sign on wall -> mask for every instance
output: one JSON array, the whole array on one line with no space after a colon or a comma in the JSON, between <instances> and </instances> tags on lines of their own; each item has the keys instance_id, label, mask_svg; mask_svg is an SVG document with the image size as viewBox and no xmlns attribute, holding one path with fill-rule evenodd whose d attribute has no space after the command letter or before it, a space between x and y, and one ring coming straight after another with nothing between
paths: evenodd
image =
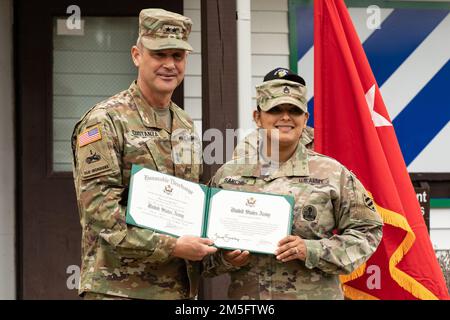
<instances>
[{"instance_id":1,"label":"sign on wall","mask_svg":"<svg viewBox=\"0 0 450 320\"><path fill-rule=\"evenodd\" d=\"M424 220L428 230L429 233L430 231L430 186L426 183L421 183L421 185L419 186L414 186L414 191L415 189L417 199L419 203Z\"/></svg>"},{"instance_id":2,"label":"sign on wall","mask_svg":"<svg viewBox=\"0 0 450 320\"><path fill-rule=\"evenodd\" d=\"M349 7L349 11L376 79L396 132L404 158L410 172L450 172L450 97L448 93L450 81L450 42L448 36L450 32L450 4L419 5L409 2L395 8L380 7L384 1L370 1L380 5L373 4L365 6L352 7L353 3L360 4L364 1L346 1ZM309 1L291 0L289 4L291 67L306 79L308 90L308 107L311 114L309 125L313 126L314 93L313 64L314 49L313 42L313 9L311 4L303 4Z\"/></svg>"}]
</instances>

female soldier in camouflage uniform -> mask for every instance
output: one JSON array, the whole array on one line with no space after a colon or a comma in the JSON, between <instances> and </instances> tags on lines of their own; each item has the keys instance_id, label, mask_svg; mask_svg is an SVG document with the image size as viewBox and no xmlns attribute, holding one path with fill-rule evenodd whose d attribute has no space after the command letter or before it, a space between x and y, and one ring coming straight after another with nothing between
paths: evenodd
<instances>
[{"instance_id":1,"label":"female soldier in camouflage uniform","mask_svg":"<svg viewBox=\"0 0 450 320\"><path fill-rule=\"evenodd\" d=\"M286 69L275 69L266 76L262 85L257 87L258 110L254 112L254 119L261 133L257 141L257 152L243 152L221 167L211 181L213 187L253 192L261 192L286 195L291 195L295 198L294 219L291 234L279 242L279 246L274 255L252 254L246 251L220 251L205 261L205 275L211 276L230 271L231 283L228 293L231 299L343 299L338 275L350 273L367 260L377 248L382 236L382 220L370 202L366 190L354 175L337 161L308 149L300 142L308 117L306 101L306 87L302 78ZM277 139L280 150L269 150L267 158L262 155L262 143L270 146L273 139ZM279 163L272 161L278 151Z\"/></svg>"}]
</instances>

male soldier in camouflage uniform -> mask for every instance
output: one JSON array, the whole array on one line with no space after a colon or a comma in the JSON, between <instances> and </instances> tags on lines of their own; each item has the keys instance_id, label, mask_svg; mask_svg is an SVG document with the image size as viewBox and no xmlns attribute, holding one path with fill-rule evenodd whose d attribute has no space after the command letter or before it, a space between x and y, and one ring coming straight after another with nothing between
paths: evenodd
<instances>
[{"instance_id":1,"label":"male soldier in camouflage uniform","mask_svg":"<svg viewBox=\"0 0 450 320\"><path fill-rule=\"evenodd\" d=\"M176 238L125 224L126 200L132 163L137 164L165 173L198 182L202 163L195 153L195 146L193 122L186 113L171 101L172 93L184 78L187 51L193 50L187 41L192 23L190 19L178 14L159 9L146 9L141 11L139 18L139 37L136 45L131 48L132 59L138 70L137 80L128 89L96 105L85 114L75 127L72 138L74 161L74 176L82 230L82 264L79 294L89 299L124 298L149 299L187 299L195 297L198 285L199 265L190 261L199 261L206 255L216 251L211 240L190 236ZM186 153L186 144L190 147Z\"/></svg>"},{"instance_id":2,"label":"male soldier in camouflage uniform","mask_svg":"<svg viewBox=\"0 0 450 320\"><path fill-rule=\"evenodd\" d=\"M334 159L316 153L299 142L308 117L306 101L306 87L302 78L288 70L280 69L269 72L267 80L257 87L257 97L258 109L254 114L254 118L263 135L256 135L258 141L249 145L257 145L258 152L245 152L221 167L212 179L210 186L234 190L290 195L295 198L293 227L290 235L280 240L276 255L250 254L246 251L219 251L214 255L205 258L205 276L212 276L225 272L230 272L231 282L228 293L231 299L342 299L343 297L338 275L352 272L369 258L376 249L382 237L382 221L365 189L356 177L347 169ZM262 157L259 146L268 142L273 136L273 131L278 132L280 165L276 168L270 164L273 154L269 154L269 159ZM288 81L285 77L286 73L292 75Z\"/></svg>"}]
</instances>

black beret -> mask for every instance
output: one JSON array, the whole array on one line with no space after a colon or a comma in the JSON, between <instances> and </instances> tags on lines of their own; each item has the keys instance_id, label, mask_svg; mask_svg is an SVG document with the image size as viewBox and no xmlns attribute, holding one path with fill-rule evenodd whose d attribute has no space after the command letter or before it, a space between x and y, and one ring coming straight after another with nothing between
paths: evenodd
<instances>
[{"instance_id":1,"label":"black beret","mask_svg":"<svg viewBox=\"0 0 450 320\"><path fill-rule=\"evenodd\" d=\"M263 80L265 83L266 81L282 79L291 81L296 82L305 86L306 85L305 81L302 77L288 69L279 67L274 69L265 75L265 76Z\"/></svg>"}]
</instances>

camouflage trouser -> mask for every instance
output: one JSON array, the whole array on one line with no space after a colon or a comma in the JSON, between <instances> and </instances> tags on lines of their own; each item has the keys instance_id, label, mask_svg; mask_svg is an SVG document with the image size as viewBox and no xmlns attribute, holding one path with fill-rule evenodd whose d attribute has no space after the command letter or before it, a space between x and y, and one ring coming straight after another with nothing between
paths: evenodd
<instances>
[{"instance_id":1,"label":"camouflage trouser","mask_svg":"<svg viewBox=\"0 0 450 320\"><path fill-rule=\"evenodd\" d=\"M130 300L130 298L123 297L111 295L104 294L100 293L90 292L86 292L83 297L84 300Z\"/></svg>"},{"instance_id":2,"label":"camouflage trouser","mask_svg":"<svg viewBox=\"0 0 450 320\"><path fill-rule=\"evenodd\" d=\"M125 297L111 295L99 293L91 292L85 292L83 296L83 299L86 300L133 300L133 298L129 298ZM198 300L197 296L194 297L185 299L179 299L182 300Z\"/></svg>"}]
</instances>

